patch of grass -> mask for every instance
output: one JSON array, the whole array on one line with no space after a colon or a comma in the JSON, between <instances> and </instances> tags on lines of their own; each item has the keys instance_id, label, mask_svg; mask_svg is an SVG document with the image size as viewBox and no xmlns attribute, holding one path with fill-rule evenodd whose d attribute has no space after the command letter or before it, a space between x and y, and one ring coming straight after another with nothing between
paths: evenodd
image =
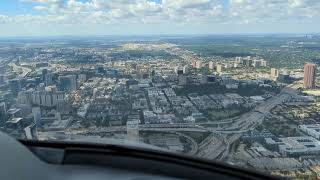
<instances>
[{"instance_id":1,"label":"patch of grass","mask_svg":"<svg viewBox=\"0 0 320 180\"><path fill-rule=\"evenodd\" d=\"M193 139L199 144L200 143L206 138L210 135L210 132L187 132L183 131L185 132L180 132L186 135L191 137Z\"/></svg>"},{"instance_id":2,"label":"patch of grass","mask_svg":"<svg viewBox=\"0 0 320 180\"><path fill-rule=\"evenodd\" d=\"M215 121L224 119L229 118L235 117L240 115L246 112L248 112L249 109L247 109L239 107L240 108L232 109L228 109L216 110L212 110L207 113L208 115L208 119L211 121Z\"/></svg>"}]
</instances>

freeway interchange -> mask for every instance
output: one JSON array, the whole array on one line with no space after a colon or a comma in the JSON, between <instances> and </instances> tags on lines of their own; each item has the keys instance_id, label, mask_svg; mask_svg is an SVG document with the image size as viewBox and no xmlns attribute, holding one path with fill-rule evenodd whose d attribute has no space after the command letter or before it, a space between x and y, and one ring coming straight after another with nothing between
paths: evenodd
<instances>
[{"instance_id":1,"label":"freeway interchange","mask_svg":"<svg viewBox=\"0 0 320 180\"><path fill-rule=\"evenodd\" d=\"M230 123L227 128L207 128L208 130L221 136L222 136L222 144L225 146L222 152L218 151L212 150L212 153L219 153L216 159L221 160L225 158L228 155L230 146L237 140L241 137L242 133L244 133L254 129L263 122L264 119L274 107L290 99L293 95L297 94L295 90L287 87L285 87L279 94L269 99L265 102L259 105L251 111L240 116L235 120L232 121L235 123ZM209 156L205 158L210 158Z\"/></svg>"},{"instance_id":2,"label":"freeway interchange","mask_svg":"<svg viewBox=\"0 0 320 180\"><path fill-rule=\"evenodd\" d=\"M289 87L285 87L279 94L270 98L264 102L258 105L252 110L235 118L227 119L220 122L205 123L187 124L143 124L139 125L139 131L147 131L175 133L183 134L183 132L211 132L211 134L199 144L192 140L192 152L187 153L208 159L221 160L225 159L229 155L232 144L238 140L241 136L244 133L254 129L263 122L263 121L274 107L288 100L296 94L296 90L292 89ZM113 132L122 132L126 131L126 126L117 126L113 127L107 127L91 129L88 129L88 132L94 133ZM190 140L192 138L185 135L183 136Z\"/></svg>"}]
</instances>

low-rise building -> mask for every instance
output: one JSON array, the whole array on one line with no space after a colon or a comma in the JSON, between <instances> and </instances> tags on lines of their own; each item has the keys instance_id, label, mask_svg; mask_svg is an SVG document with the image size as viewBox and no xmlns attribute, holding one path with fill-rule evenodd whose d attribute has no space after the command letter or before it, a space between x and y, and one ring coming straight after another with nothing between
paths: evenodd
<instances>
[{"instance_id":1,"label":"low-rise building","mask_svg":"<svg viewBox=\"0 0 320 180\"><path fill-rule=\"evenodd\" d=\"M313 124L309 125L299 125L298 128L302 131L311 136L319 140L320 138L320 124Z\"/></svg>"},{"instance_id":2,"label":"low-rise building","mask_svg":"<svg viewBox=\"0 0 320 180\"><path fill-rule=\"evenodd\" d=\"M287 156L293 157L297 157L305 155L316 155L320 154L320 141L312 137L308 136L302 136L298 137L294 137L280 138L280 140L284 143L280 145L279 146L279 151L282 155Z\"/></svg>"}]
</instances>

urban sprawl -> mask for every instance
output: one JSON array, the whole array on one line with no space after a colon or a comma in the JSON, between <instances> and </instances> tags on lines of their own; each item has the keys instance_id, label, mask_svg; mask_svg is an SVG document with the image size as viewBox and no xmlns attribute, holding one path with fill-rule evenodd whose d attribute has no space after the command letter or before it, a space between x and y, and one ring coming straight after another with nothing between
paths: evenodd
<instances>
[{"instance_id":1,"label":"urban sprawl","mask_svg":"<svg viewBox=\"0 0 320 180\"><path fill-rule=\"evenodd\" d=\"M298 68L280 68L272 65L267 58L258 55L222 56L203 56L172 42L124 42L110 45L98 42L78 46L76 42L16 42L12 43L8 42L0 42L0 120L1 130L17 138L44 140L55 140L106 143L124 143L177 152L214 160L224 161L231 164L255 169L286 177L320 177L320 92L317 88L317 66L311 60ZM287 51L290 46L280 46L278 52Z\"/></svg>"}]
</instances>

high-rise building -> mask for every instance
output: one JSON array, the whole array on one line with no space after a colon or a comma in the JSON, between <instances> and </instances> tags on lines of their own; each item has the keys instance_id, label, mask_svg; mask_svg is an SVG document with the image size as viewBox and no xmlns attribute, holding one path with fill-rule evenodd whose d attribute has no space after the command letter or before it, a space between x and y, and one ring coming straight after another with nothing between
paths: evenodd
<instances>
[{"instance_id":1,"label":"high-rise building","mask_svg":"<svg viewBox=\"0 0 320 180\"><path fill-rule=\"evenodd\" d=\"M41 126L41 111L40 107L34 107L33 109L32 107L32 112L34 119L34 123L35 123L37 128Z\"/></svg>"},{"instance_id":2,"label":"high-rise building","mask_svg":"<svg viewBox=\"0 0 320 180\"><path fill-rule=\"evenodd\" d=\"M214 62L212 61L210 61L208 65L208 68L211 70L215 69L214 68Z\"/></svg>"},{"instance_id":3,"label":"high-rise building","mask_svg":"<svg viewBox=\"0 0 320 180\"><path fill-rule=\"evenodd\" d=\"M188 73L188 66L186 65L184 66L183 67L183 73L186 74Z\"/></svg>"},{"instance_id":4,"label":"high-rise building","mask_svg":"<svg viewBox=\"0 0 320 180\"><path fill-rule=\"evenodd\" d=\"M48 75L48 69L42 69L42 77L44 77L47 73Z\"/></svg>"},{"instance_id":5,"label":"high-rise building","mask_svg":"<svg viewBox=\"0 0 320 180\"><path fill-rule=\"evenodd\" d=\"M66 76L59 76L59 82L60 90L65 91L74 91L78 88L77 87L76 75L68 75Z\"/></svg>"},{"instance_id":6,"label":"high-rise building","mask_svg":"<svg viewBox=\"0 0 320 180\"><path fill-rule=\"evenodd\" d=\"M266 67L267 65L267 61L265 60L261 60L261 65L262 67Z\"/></svg>"},{"instance_id":7,"label":"high-rise building","mask_svg":"<svg viewBox=\"0 0 320 180\"><path fill-rule=\"evenodd\" d=\"M236 63L239 64L242 62L242 58L240 57L236 57L235 60Z\"/></svg>"},{"instance_id":8,"label":"high-rise building","mask_svg":"<svg viewBox=\"0 0 320 180\"><path fill-rule=\"evenodd\" d=\"M307 63L304 67L304 87L308 89L311 89L316 87L315 83L316 77L316 65L314 64Z\"/></svg>"},{"instance_id":9,"label":"high-rise building","mask_svg":"<svg viewBox=\"0 0 320 180\"><path fill-rule=\"evenodd\" d=\"M1 123L6 121L7 115L6 106L5 102L1 102L0 105L0 121Z\"/></svg>"},{"instance_id":10,"label":"high-rise building","mask_svg":"<svg viewBox=\"0 0 320 180\"><path fill-rule=\"evenodd\" d=\"M44 75L44 81L46 86L49 86L53 84L53 79L52 81L53 77L53 74L50 72L48 72L48 73Z\"/></svg>"},{"instance_id":11,"label":"high-rise building","mask_svg":"<svg viewBox=\"0 0 320 180\"><path fill-rule=\"evenodd\" d=\"M253 65L253 59L250 58L252 57L247 57L242 60L242 64L245 66L250 67Z\"/></svg>"},{"instance_id":12,"label":"high-rise building","mask_svg":"<svg viewBox=\"0 0 320 180\"><path fill-rule=\"evenodd\" d=\"M58 100L64 100L65 96L65 93L60 91L55 92L39 91L23 91L18 94L18 103L22 104L33 105L48 107L53 107L57 105Z\"/></svg>"},{"instance_id":13,"label":"high-rise building","mask_svg":"<svg viewBox=\"0 0 320 180\"><path fill-rule=\"evenodd\" d=\"M218 73L222 73L223 69L223 66L221 64L217 64L219 65L216 65L216 70Z\"/></svg>"},{"instance_id":14,"label":"high-rise building","mask_svg":"<svg viewBox=\"0 0 320 180\"><path fill-rule=\"evenodd\" d=\"M274 68L271 68L271 77L273 80L277 80L278 76L279 76L279 72L278 69Z\"/></svg>"},{"instance_id":15,"label":"high-rise building","mask_svg":"<svg viewBox=\"0 0 320 180\"><path fill-rule=\"evenodd\" d=\"M201 60L197 60L196 63L196 68L199 69L202 67L202 61Z\"/></svg>"},{"instance_id":16,"label":"high-rise building","mask_svg":"<svg viewBox=\"0 0 320 180\"><path fill-rule=\"evenodd\" d=\"M255 67L257 68L260 67L266 67L267 66L267 62L265 60L261 59L254 59L252 64L254 68Z\"/></svg>"}]
</instances>

